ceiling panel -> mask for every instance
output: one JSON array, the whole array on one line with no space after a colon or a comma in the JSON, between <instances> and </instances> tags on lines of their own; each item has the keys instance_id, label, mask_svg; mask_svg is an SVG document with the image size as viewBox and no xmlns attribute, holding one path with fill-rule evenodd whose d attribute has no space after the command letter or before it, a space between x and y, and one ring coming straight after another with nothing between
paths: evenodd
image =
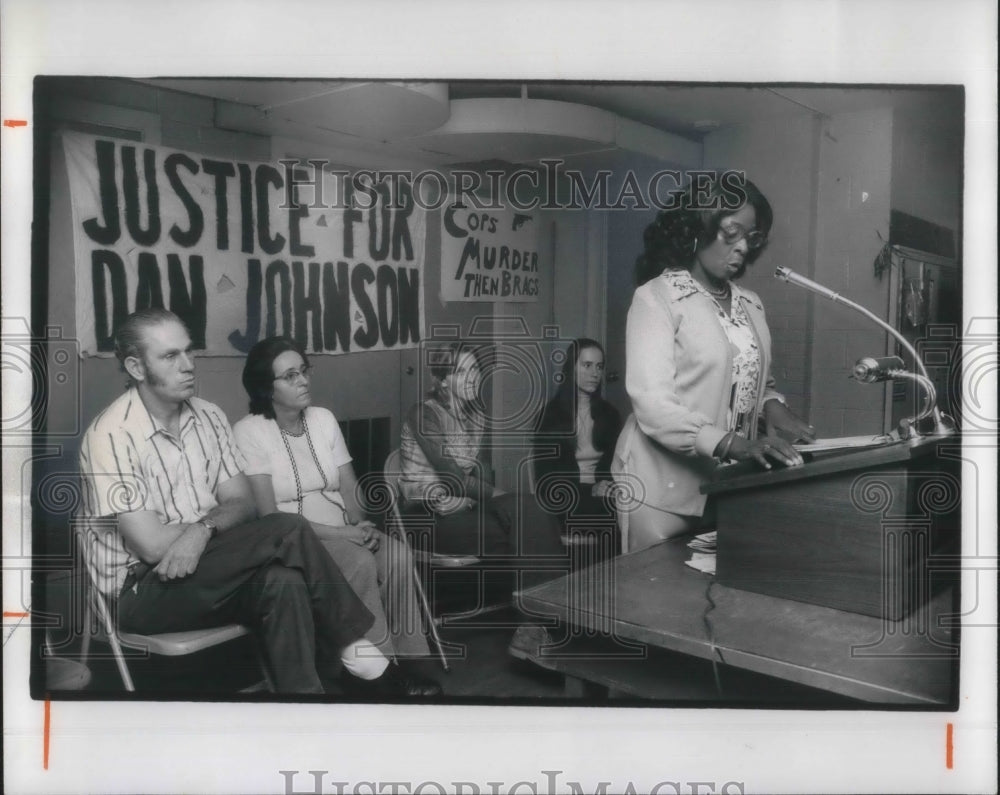
<instances>
[{"instance_id":1,"label":"ceiling panel","mask_svg":"<svg viewBox=\"0 0 1000 795\"><path fill-rule=\"evenodd\" d=\"M438 162L471 162L493 158L523 163L543 157L579 157L585 152L628 149L630 143L598 131L603 126L614 126L616 117L646 126L653 145L634 150L653 156L661 149L656 135L667 141L671 135L697 144L712 130L763 120L814 114L826 115L882 107L918 108L941 98L941 92L910 88L781 85L761 86L693 84L578 82L457 81L449 83L316 80L168 79L141 82L236 103L254 114L245 118L246 127L281 136L283 125L310 140L345 147L354 138L359 148L411 153ZM539 114L519 116L518 98L534 100L523 105L537 108L552 100L563 103L564 112L553 120ZM505 116L488 113L474 101L507 101ZM459 112L463 105L478 108L479 115Z\"/></svg>"},{"instance_id":2,"label":"ceiling panel","mask_svg":"<svg viewBox=\"0 0 1000 795\"><path fill-rule=\"evenodd\" d=\"M195 79L152 79L139 81L164 88L239 103L261 108L279 105L289 101L299 100L358 84L357 81L259 79L239 79L199 78Z\"/></svg>"}]
</instances>

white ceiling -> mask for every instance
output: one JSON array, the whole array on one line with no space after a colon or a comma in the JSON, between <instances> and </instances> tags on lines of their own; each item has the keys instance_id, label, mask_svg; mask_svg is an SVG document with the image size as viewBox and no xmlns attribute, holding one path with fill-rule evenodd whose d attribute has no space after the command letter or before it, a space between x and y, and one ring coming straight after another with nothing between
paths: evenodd
<instances>
[{"instance_id":1,"label":"white ceiling","mask_svg":"<svg viewBox=\"0 0 1000 795\"><path fill-rule=\"evenodd\" d=\"M458 81L454 82L233 79L159 79L144 81L164 88L220 99L216 115L220 126L306 140L342 150L366 151L371 157L449 165L482 162L530 163L544 157L575 157L577 164L590 153L635 151L657 159L680 162L699 155L701 139L712 130L768 119L814 114L825 115L879 107L908 108L936 114L947 108L961 114L961 94L928 88L793 86L691 85L643 83L605 83Z\"/></svg>"}]
</instances>

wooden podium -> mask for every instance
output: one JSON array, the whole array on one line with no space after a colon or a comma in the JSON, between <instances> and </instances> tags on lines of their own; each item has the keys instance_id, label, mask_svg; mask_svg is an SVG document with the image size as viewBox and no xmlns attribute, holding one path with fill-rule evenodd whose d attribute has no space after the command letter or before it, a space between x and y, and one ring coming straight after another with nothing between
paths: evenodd
<instances>
[{"instance_id":1,"label":"wooden podium","mask_svg":"<svg viewBox=\"0 0 1000 795\"><path fill-rule=\"evenodd\" d=\"M935 575L929 563L935 558L958 554L960 538L960 436L907 440L866 449L808 454L804 466L763 471L753 461L718 468L714 480L701 488L715 503L717 522L717 582L727 586L896 621L927 601L933 589L947 579L939 572Z\"/></svg>"}]
</instances>

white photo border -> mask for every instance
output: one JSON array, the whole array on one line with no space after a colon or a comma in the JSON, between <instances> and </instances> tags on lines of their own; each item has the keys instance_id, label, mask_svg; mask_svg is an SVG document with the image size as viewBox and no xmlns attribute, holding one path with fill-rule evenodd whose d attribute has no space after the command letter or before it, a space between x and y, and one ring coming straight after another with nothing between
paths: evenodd
<instances>
[{"instance_id":1,"label":"white photo border","mask_svg":"<svg viewBox=\"0 0 1000 795\"><path fill-rule=\"evenodd\" d=\"M957 712L845 712L501 707L385 707L265 704L53 702L49 710L49 765L43 770L44 706L28 697L28 623L4 617L4 747L7 792L286 792L289 779L279 771L300 771L290 785L298 791L314 792L311 770L324 770L322 792L377 791L391 792L390 782L432 782L451 792L455 782L499 783L499 792L567 791L575 781L587 792L606 780L609 791L649 791L659 782L679 782L683 791L723 791L724 784L738 781L746 792L996 792L996 492L990 486L966 503L962 526L978 535L986 574L963 580L963 597L975 595L992 610L993 625L962 631L961 705ZM2 119L32 119L32 79L37 75L316 77L722 81L872 84L963 84L966 89L966 162L964 192L965 317L979 319L996 341L997 9L989 0L957 2L679 2L508 2L477 6L456 2L327 3L313 0L136 4L119 0L66 3L55 0L4 0L2 7ZM32 160L30 127L2 127L3 312L30 304ZM21 527L20 464L30 452L4 440L4 527ZM4 611L19 611L29 587L7 568L7 560L26 554L5 531ZM973 452L983 485L995 483L996 444ZM24 379L4 372L4 401L31 387ZM952 724L953 767L945 768L946 725ZM996 402L983 413L996 418Z\"/></svg>"}]
</instances>

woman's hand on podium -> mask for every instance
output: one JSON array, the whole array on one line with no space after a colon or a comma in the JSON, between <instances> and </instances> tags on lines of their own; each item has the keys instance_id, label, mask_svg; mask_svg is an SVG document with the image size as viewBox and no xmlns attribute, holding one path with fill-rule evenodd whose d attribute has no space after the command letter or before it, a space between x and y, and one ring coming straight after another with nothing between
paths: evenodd
<instances>
[{"instance_id":1,"label":"woman's hand on podium","mask_svg":"<svg viewBox=\"0 0 1000 795\"><path fill-rule=\"evenodd\" d=\"M728 450L728 457L740 461L753 459L766 469L771 469L771 460L776 461L789 467L803 465L803 457L796 451L792 445L779 437L769 435L752 440L748 440L735 434Z\"/></svg>"}]
</instances>

